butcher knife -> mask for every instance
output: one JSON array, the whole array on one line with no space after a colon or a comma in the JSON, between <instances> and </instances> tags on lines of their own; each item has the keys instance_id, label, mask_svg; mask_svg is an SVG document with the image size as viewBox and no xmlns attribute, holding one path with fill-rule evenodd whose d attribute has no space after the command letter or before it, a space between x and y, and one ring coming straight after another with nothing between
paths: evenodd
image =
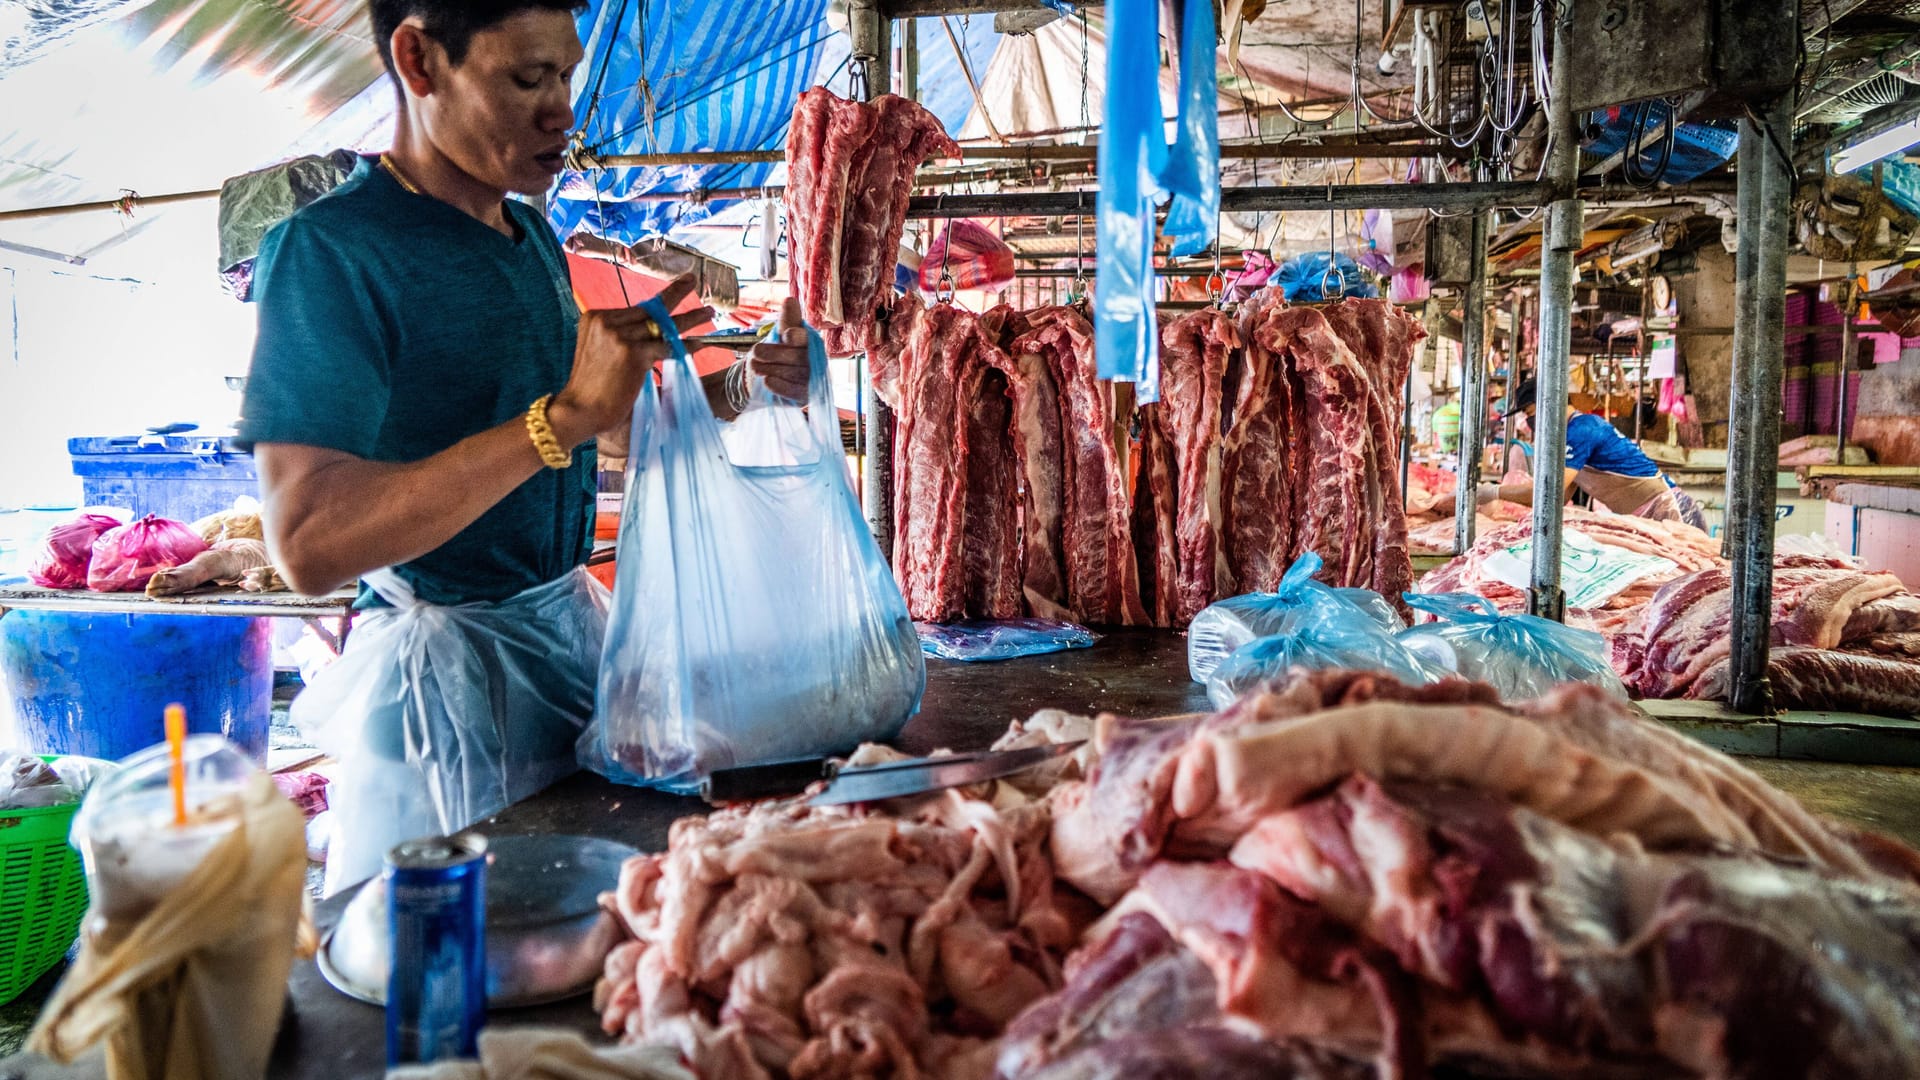
<instances>
[{"instance_id":1,"label":"butcher knife","mask_svg":"<svg viewBox=\"0 0 1920 1080\"><path fill-rule=\"evenodd\" d=\"M869 766L840 768L830 759L806 759L714 771L702 784L702 797L710 803L735 802L796 794L818 780L827 779L830 786L809 800L809 805L824 806L876 801L976 784L1009 776L1074 752L1085 743L1083 739L1006 751L992 751L908 759Z\"/></svg>"}]
</instances>

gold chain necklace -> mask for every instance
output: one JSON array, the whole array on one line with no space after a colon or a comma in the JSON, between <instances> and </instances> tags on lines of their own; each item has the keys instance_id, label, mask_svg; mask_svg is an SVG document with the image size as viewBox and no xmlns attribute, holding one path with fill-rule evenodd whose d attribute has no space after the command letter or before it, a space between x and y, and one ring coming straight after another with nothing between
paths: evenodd
<instances>
[{"instance_id":1,"label":"gold chain necklace","mask_svg":"<svg viewBox=\"0 0 1920 1080\"><path fill-rule=\"evenodd\" d=\"M386 170L403 189L414 195L424 195L423 191L409 180L393 163L388 154L382 153L378 160L381 167Z\"/></svg>"}]
</instances>

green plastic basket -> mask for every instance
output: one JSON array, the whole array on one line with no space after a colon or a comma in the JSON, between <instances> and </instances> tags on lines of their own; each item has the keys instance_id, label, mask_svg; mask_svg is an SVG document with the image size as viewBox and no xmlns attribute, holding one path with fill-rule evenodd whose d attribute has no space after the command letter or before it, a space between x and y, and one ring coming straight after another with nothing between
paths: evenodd
<instances>
[{"instance_id":1,"label":"green plastic basket","mask_svg":"<svg viewBox=\"0 0 1920 1080\"><path fill-rule=\"evenodd\" d=\"M76 937L89 900L80 854L69 844L69 831L78 802L51 807L0 811L0 1005L10 1002L66 956Z\"/></svg>"}]
</instances>

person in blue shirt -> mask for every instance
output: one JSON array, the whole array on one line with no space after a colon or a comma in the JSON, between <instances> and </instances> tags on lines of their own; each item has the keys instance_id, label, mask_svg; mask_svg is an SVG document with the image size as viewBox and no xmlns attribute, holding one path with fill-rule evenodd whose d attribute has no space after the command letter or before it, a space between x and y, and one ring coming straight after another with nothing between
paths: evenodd
<instances>
[{"instance_id":1,"label":"person in blue shirt","mask_svg":"<svg viewBox=\"0 0 1920 1080\"><path fill-rule=\"evenodd\" d=\"M1570 495L1576 487L1613 512L1655 520L1680 521L1705 531L1707 525L1696 502L1676 486L1640 448L1602 417L1568 408L1565 486ZM1516 387L1505 410L1529 429L1537 408L1537 382L1528 378ZM1484 481L1477 492L1480 503L1501 499L1531 505L1532 484L1504 484Z\"/></svg>"},{"instance_id":2,"label":"person in blue shirt","mask_svg":"<svg viewBox=\"0 0 1920 1080\"><path fill-rule=\"evenodd\" d=\"M597 453L625 456L632 409L643 382L668 353L660 327L641 309L579 312L560 246L539 209L510 195L542 196L560 173L573 122L570 82L584 52L574 24L581 0L371 0L373 36L400 103L392 148L267 234L255 265L259 328L238 430L260 467L267 541L281 575L300 593L323 594L358 580L363 614L345 653L294 702L295 721L326 731L322 746L347 745L331 800L350 828L336 829L329 861L329 891L371 874L390 845L418 835L453 831L574 771L573 745L592 712L606 595L581 570L592 544ZM704 387L716 414L728 420L750 377L795 402L807 397L807 335L791 302L781 317L781 333ZM661 295L669 311L692 299L693 281L675 281ZM711 320L710 308L675 316L682 329Z\"/></svg>"}]
</instances>

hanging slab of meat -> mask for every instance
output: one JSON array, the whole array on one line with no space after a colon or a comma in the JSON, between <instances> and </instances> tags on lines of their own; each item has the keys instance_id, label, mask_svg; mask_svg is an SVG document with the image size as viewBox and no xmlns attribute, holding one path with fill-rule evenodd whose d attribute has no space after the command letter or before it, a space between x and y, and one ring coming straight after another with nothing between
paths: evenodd
<instances>
[{"instance_id":1,"label":"hanging slab of meat","mask_svg":"<svg viewBox=\"0 0 1920 1080\"><path fill-rule=\"evenodd\" d=\"M1062 520L1060 544L1069 607L1081 621L1109 625L1146 625L1149 621L1141 600L1131 535L1129 485L1114 438L1111 401L1096 379L1092 328L1079 308L1060 306L1024 313L1026 329L1009 347L1010 354L1042 357L1057 389L1061 415L1062 454L1060 459Z\"/></svg>"},{"instance_id":2,"label":"hanging slab of meat","mask_svg":"<svg viewBox=\"0 0 1920 1080\"><path fill-rule=\"evenodd\" d=\"M1076 617L1069 605L1063 542L1065 511L1065 457L1062 413L1057 384L1045 358L1035 353L1010 349L989 354L990 362L1000 362L1012 403L1012 431L1015 454L1020 472L1020 512L1022 592L1029 611L1037 617L1072 620Z\"/></svg>"},{"instance_id":3,"label":"hanging slab of meat","mask_svg":"<svg viewBox=\"0 0 1920 1080\"><path fill-rule=\"evenodd\" d=\"M1174 523L1172 610L1160 612L1162 624L1183 627L1209 603L1233 593L1233 582L1221 536L1224 519L1221 484L1223 382L1230 354L1241 345L1237 326L1219 311L1196 311L1172 320L1161 329L1161 402L1148 410L1155 431L1170 445L1172 474L1163 479L1157 471L1152 478L1156 506L1169 505ZM1161 556L1162 575L1167 561Z\"/></svg>"},{"instance_id":4,"label":"hanging slab of meat","mask_svg":"<svg viewBox=\"0 0 1920 1080\"><path fill-rule=\"evenodd\" d=\"M930 156L959 153L936 119L916 102L890 94L868 102L849 101L818 87L803 92L795 108L787 146L789 177L786 194L793 292L801 301L807 321L827 337L829 350L839 354L868 346L875 312L891 297L893 270L916 169Z\"/></svg>"},{"instance_id":5,"label":"hanging slab of meat","mask_svg":"<svg viewBox=\"0 0 1920 1080\"><path fill-rule=\"evenodd\" d=\"M890 309L882 309L876 317L870 339L858 347L866 351L872 386L876 397L896 411L900 408L899 386L902 358L912 339L913 332L925 310L925 303L916 289L897 300Z\"/></svg>"},{"instance_id":6,"label":"hanging slab of meat","mask_svg":"<svg viewBox=\"0 0 1920 1080\"><path fill-rule=\"evenodd\" d=\"M1173 443L1161 432L1159 418L1165 400L1140 409L1140 431L1132 503L1132 538L1137 563L1141 598L1152 626L1173 626L1177 617L1179 578L1175 496L1178 470Z\"/></svg>"},{"instance_id":7,"label":"hanging slab of meat","mask_svg":"<svg viewBox=\"0 0 1920 1080\"><path fill-rule=\"evenodd\" d=\"M1019 616L1020 581L1017 482L1005 358L981 330L974 314L950 305L939 305L921 314L901 361L900 410L895 435L895 571L913 619L940 622L967 617L1010 618Z\"/></svg>"},{"instance_id":8,"label":"hanging slab of meat","mask_svg":"<svg viewBox=\"0 0 1920 1080\"><path fill-rule=\"evenodd\" d=\"M1013 443L1012 403L1008 395L1008 381L1002 370L986 359L986 353L1004 356L982 337L962 385L960 404L965 412L965 505L961 540L965 615L970 618L998 620L1019 618L1022 613L1021 547L1019 533L1019 467Z\"/></svg>"},{"instance_id":9,"label":"hanging slab of meat","mask_svg":"<svg viewBox=\"0 0 1920 1080\"><path fill-rule=\"evenodd\" d=\"M1221 495L1224 509L1223 540L1234 592L1273 591L1296 553L1295 523L1308 507L1303 493L1295 491L1296 477L1305 470L1309 458L1303 439L1304 411L1285 358L1293 335L1316 316L1310 309L1287 309L1276 294L1267 293L1248 302L1241 313L1241 331L1248 348L1237 381L1231 421L1221 446Z\"/></svg>"},{"instance_id":10,"label":"hanging slab of meat","mask_svg":"<svg viewBox=\"0 0 1920 1080\"><path fill-rule=\"evenodd\" d=\"M1324 309L1330 325L1367 372L1370 392L1368 413L1376 466L1366 476L1369 486L1366 504L1373 543L1371 580L1363 584L1398 604L1400 595L1409 589L1413 581L1398 463L1403 436L1404 388L1411 372L1416 346L1427 336L1424 327L1388 301L1373 299L1343 299Z\"/></svg>"}]
</instances>

